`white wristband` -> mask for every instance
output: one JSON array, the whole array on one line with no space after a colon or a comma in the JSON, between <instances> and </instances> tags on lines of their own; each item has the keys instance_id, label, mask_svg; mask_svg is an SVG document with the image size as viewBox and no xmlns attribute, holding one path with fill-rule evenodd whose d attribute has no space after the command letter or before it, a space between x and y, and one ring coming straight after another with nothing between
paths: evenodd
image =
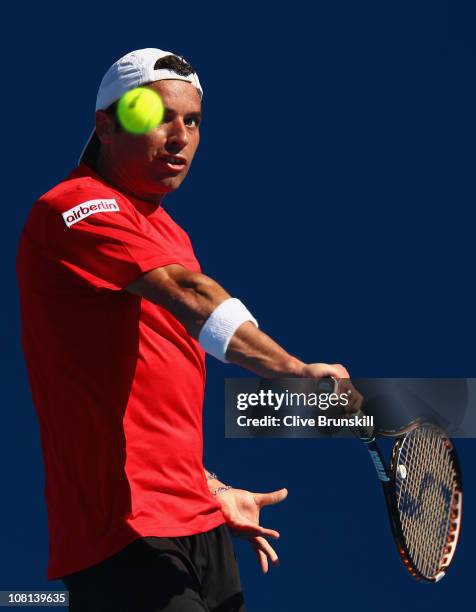
<instances>
[{"instance_id":1,"label":"white wristband","mask_svg":"<svg viewBox=\"0 0 476 612\"><path fill-rule=\"evenodd\" d=\"M235 298L229 298L224 301L214 310L206 321L201 330L199 336L199 343L204 350L224 363L228 363L225 357L229 342L236 331L241 324L247 321L252 321L258 328L258 323L241 301Z\"/></svg>"}]
</instances>

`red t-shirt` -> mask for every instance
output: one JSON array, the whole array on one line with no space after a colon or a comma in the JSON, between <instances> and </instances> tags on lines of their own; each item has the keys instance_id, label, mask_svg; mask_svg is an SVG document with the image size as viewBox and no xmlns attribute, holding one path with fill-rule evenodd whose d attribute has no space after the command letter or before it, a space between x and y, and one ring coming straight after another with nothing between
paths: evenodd
<instances>
[{"instance_id":1,"label":"red t-shirt","mask_svg":"<svg viewBox=\"0 0 476 612\"><path fill-rule=\"evenodd\" d=\"M141 536L184 536L205 532L225 522L219 506L208 491L202 463L202 410L205 376L204 352L169 311L124 290L127 285L148 270L174 263L199 272L200 268L187 235L162 208L119 192L83 164L66 179L43 196L33 205L21 237L17 259L22 325L22 339L35 408L39 418L45 467L50 547L48 578L54 579L96 564Z\"/></svg>"}]
</instances>

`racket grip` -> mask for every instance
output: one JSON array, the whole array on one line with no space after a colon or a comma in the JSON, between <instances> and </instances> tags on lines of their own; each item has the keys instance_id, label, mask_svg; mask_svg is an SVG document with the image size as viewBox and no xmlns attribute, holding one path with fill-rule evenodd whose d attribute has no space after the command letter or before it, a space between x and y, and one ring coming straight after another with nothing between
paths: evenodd
<instances>
[{"instance_id":1,"label":"racket grip","mask_svg":"<svg viewBox=\"0 0 476 612\"><path fill-rule=\"evenodd\" d=\"M351 428L353 434L355 435L363 441L369 441L374 439L374 427L370 425L357 425ZM353 413L353 417L360 419L364 419L366 415L360 410L356 411L358 412Z\"/></svg>"}]
</instances>

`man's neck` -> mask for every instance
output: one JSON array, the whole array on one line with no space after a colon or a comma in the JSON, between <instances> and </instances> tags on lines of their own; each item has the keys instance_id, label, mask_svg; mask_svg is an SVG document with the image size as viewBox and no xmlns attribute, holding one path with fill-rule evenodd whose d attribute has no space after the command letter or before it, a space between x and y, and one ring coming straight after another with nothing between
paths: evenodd
<instances>
[{"instance_id":1,"label":"man's neck","mask_svg":"<svg viewBox=\"0 0 476 612\"><path fill-rule=\"evenodd\" d=\"M96 173L114 187L125 194L150 203L157 205L161 204L166 194L148 193L141 192L131 185L127 177L121 172L116 170L116 167L107 160L106 160L99 155L93 167Z\"/></svg>"}]
</instances>

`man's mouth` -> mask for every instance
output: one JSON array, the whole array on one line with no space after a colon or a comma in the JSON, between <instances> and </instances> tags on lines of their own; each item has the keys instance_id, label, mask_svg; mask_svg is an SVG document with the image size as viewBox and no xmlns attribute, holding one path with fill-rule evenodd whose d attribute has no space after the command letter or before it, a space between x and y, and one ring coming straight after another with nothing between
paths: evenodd
<instances>
[{"instance_id":1,"label":"man's mouth","mask_svg":"<svg viewBox=\"0 0 476 612\"><path fill-rule=\"evenodd\" d=\"M159 157L159 161L163 164L170 170L175 171L173 172L178 172L184 169L187 164L186 159L180 156L169 155L165 156Z\"/></svg>"}]
</instances>

